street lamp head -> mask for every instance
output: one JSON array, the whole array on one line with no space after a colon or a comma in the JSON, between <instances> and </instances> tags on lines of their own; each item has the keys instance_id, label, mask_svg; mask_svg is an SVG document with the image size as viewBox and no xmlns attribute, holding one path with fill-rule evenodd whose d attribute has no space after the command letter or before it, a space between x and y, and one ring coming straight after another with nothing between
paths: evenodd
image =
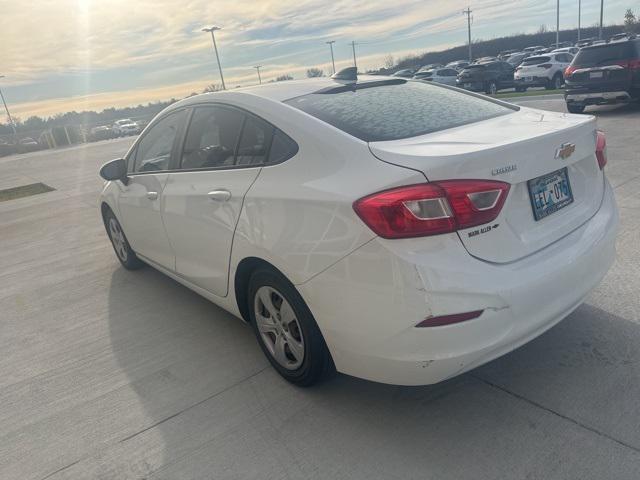
<instances>
[{"instance_id":1,"label":"street lamp head","mask_svg":"<svg viewBox=\"0 0 640 480\"><path fill-rule=\"evenodd\" d=\"M213 26L212 27L206 28L202 28L203 33L204 32L211 32L216 31L221 29L221 27Z\"/></svg>"}]
</instances>

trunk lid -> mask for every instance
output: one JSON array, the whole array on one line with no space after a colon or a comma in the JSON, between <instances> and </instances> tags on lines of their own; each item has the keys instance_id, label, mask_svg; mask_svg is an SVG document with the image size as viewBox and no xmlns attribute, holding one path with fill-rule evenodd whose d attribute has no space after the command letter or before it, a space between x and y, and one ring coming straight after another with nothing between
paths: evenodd
<instances>
[{"instance_id":1,"label":"trunk lid","mask_svg":"<svg viewBox=\"0 0 640 480\"><path fill-rule=\"evenodd\" d=\"M382 161L423 172L429 181L460 179L480 179L499 180L512 184L507 199L497 219L490 224L459 231L460 239L470 254L484 260L496 263L508 263L534 253L575 230L597 212L603 196L604 181L595 156L595 118L588 116L577 116L522 108L518 112L477 123L407 139L383 142L373 142L369 144L371 152ZM535 220L527 181L566 168L574 201L549 216ZM558 158L556 152L565 144L575 144L574 152L566 158Z\"/></svg>"}]
</instances>

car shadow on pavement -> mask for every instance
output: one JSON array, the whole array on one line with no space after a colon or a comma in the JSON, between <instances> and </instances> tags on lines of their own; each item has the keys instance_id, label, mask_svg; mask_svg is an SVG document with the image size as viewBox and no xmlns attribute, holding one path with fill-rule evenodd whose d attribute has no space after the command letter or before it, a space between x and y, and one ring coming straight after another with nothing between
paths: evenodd
<instances>
[{"instance_id":1,"label":"car shadow on pavement","mask_svg":"<svg viewBox=\"0 0 640 480\"><path fill-rule=\"evenodd\" d=\"M109 328L114 356L128 380L131 392L119 442L97 470L124 478L270 478L435 478L439 479L520 478L635 478L640 468L640 402L640 332L639 325L586 304L544 335L514 352L469 373L434 386L402 387L378 384L340 375L310 389L299 389L282 380L268 364L248 327L216 306L149 267L135 273L117 269L113 274L109 298Z\"/></svg>"}]
</instances>

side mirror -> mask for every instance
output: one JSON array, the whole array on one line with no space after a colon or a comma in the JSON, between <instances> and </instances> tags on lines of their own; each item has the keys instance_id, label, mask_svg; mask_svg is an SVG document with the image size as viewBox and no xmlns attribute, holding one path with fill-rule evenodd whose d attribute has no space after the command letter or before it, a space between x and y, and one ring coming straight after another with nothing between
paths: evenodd
<instances>
[{"instance_id":1,"label":"side mirror","mask_svg":"<svg viewBox=\"0 0 640 480\"><path fill-rule=\"evenodd\" d=\"M125 160L120 158L111 161L107 163L102 166L99 173L102 178L108 181L121 180L125 181L127 174L127 165Z\"/></svg>"}]
</instances>

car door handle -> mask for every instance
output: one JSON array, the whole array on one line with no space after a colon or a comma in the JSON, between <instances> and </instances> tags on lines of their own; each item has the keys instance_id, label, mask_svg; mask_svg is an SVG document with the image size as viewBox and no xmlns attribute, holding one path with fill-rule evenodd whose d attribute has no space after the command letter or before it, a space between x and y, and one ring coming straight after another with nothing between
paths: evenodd
<instances>
[{"instance_id":1,"label":"car door handle","mask_svg":"<svg viewBox=\"0 0 640 480\"><path fill-rule=\"evenodd\" d=\"M231 193L227 190L222 189L220 190L215 190L210 192L209 191L207 195L211 200L215 201L224 202L228 201L231 197Z\"/></svg>"},{"instance_id":2,"label":"car door handle","mask_svg":"<svg viewBox=\"0 0 640 480\"><path fill-rule=\"evenodd\" d=\"M158 196L158 192L152 191L148 191L146 195L149 200L157 200Z\"/></svg>"}]
</instances>

